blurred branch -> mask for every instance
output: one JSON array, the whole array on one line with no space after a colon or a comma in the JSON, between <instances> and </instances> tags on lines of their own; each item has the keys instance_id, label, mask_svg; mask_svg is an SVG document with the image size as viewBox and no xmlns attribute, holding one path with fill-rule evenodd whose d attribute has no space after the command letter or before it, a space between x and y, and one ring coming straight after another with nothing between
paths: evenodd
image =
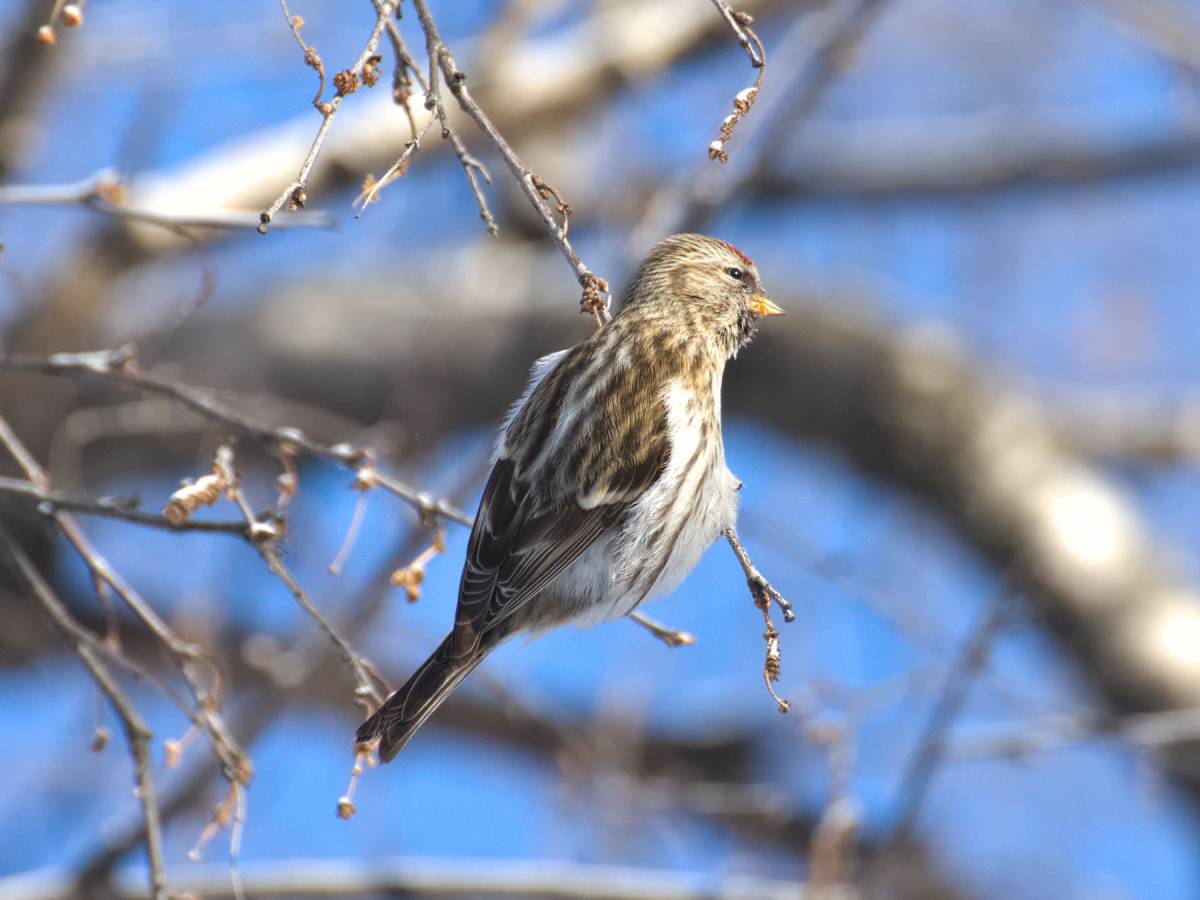
<instances>
[{"instance_id":1,"label":"blurred branch","mask_svg":"<svg viewBox=\"0 0 1200 900\"><path fill-rule=\"evenodd\" d=\"M0 543L18 577L27 587L71 644L101 692L106 696L122 724L135 772L136 794L140 802L146 837L147 869L149 896L157 900L166 896L166 878L163 857L163 844L159 812L151 768L149 750L152 734L105 664L103 657L114 652L76 622L25 553L0 522Z\"/></svg>"},{"instance_id":2,"label":"blurred branch","mask_svg":"<svg viewBox=\"0 0 1200 900\"><path fill-rule=\"evenodd\" d=\"M768 200L845 199L861 201L890 200L906 196L947 196L1025 186L1061 186L1167 173L1200 165L1200 122L1183 120L1174 132L1146 135L1118 142L1097 131L1095 125L1065 111L1046 110L1045 115L1014 115L1006 111L989 111L962 117L831 124L810 128L796 145L749 178L746 185L755 197Z\"/></svg>"},{"instance_id":3,"label":"blurred branch","mask_svg":"<svg viewBox=\"0 0 1200 900\"><path fill-rule=\"evenodd\" d=\"M1185 399L1172 404L1105 394L1061 397L1054 399L1055 426L1064 439L1081 452L1104 459L1132 461L1144 464L1162 465L1200 463L1200 401Z\"/></svg>"},{"instance_id":4,"label":"blurred branch","mask_svg":"<svg viewBox=\"0 0 1200 900\"><path fill-rule=\"evenodd\" d=\"M986 667L991 648L1009 617L1012 609L1008 586L1005 582L1001 594L991 600L982 618L963 645L947 674L911 757L900 780L888 839L889 843L904 844L911 841L913 829L920 815L937 767L942 761L944 736L965 703L975 675Z\"/></svg>"},{"instance_id":5,"label":"blurred branch","mask_svg":"<svg viewBox=\"0 0 1200 900\"><path fill-rule=\"evenodd\" d=\"M1072 0L1076 5L1094 12L1123 34L1139 43L1195 79L1200 79L1200 33L1195 22L1172 10L1169 4L1152 0Z\"/></svg>"},{"instance_id":6,"label":"blurred branch","mask_svg":"<svg viewBox=\"0 0 1200 900\"><path fill-rule=\"evenodd\" d=\"M1169 749L1172 745L1193 744L1200 740L1200 706L1120 717L1092 712L1024 720L993 727L978 727L943 737L940 751L946 761L956 762L997 758L1024 761L1033 755L1100 739L1121 739L1137 747L1150 750Z\"/></svg>"},{"instance_id":7,"label":"blurred branch","mask_svg":"<svg viewBox=\"0 0 1200 900\"><path fill-rule=\"evenodd\" d=\"M227 533L244 537L248 535L247 527L243 522L229 521L189 521L176 524L163 516L138 509L136 499L93 498L67 495L56 491L46 491L29 481L0 477L0 503L18 500L33 504L39 514L51 513L59 510L100 516L166 530Z\"/></svg>"},{"instance_id":8,"label":"blurred branch","mask_svg":"<svg viewBox=\"0 0 1200 900\"><path fill-rule=\"evenodd\" d=\"M265 424L225 404L208 391L155 377L143 371L137 363L134 348L127 346L116 350L71 354L56 354L47 358L0 357L0 369L87 380L134 388L145 393L165 396L204 417L266 445L277 453L303 452L344 466L397 496L431 521L443 518L465 524L471 524L472 518L444 501L434 499L376 470L373 465L374 452L368 448L355 448L348 444L326 445L312 438L299 429Z\"/></svg>"},{"instance_id":9,"label":"blurred branch","mask_svg":"<svg viewBox=\"0 0 1200 900\"><path fill-rule=\"evenodd\" d=\"M22 161L21 157L34 132L33 117L40 94L51 80L51 70L56 58L53 49L38 40L37 34L46 12L45 0L25 0L23 11L12 25L0 64L0 95L5 101L0 107L0 183L4 182Z\"/></svg>"},{"instance_id":10,"label":"blurred branch","mask_svg":"<svg viewBox=\"0 0 1200 900\"><path fill-rule=\"evenodd\" d=\"M161 226L171 229L187 228L230 229L256 228L259 223L258 213L215 210L205 213L178 214L167 209L157 209L131 205L128 200L129 191L113 170L103 170L81 181L61 184L0 186L0 205L81 205L100 213L128 221ZM289 220L286 227L330 227L334 220L326 213L319 212L300 215Z\"/></svg>"},{"instance_id":11,"label":"blurred branch","mask_svg":"<svg viewBox=\"0 0 1200 900\"><path fill-rule=\"evenodd\" d=\"M70 515L62 511L54 511L48 515L88 568L99 596L103 599L111 592L115 593L144 626L153 633L162 648L170 657L192 694L195 708L180 707L193 724L204 732L215 755L222 761L227 779L244 783L250 776L249 762L227 729L220 712L220 683L216 668L196 647L180 639L148 602L125 581L99 552ZM4 418L0 416L0 442L35 486L47 494L54 491L48 475L32 457ZM206 670L209 676L206 684L200 669Z\"/></svg>"},{"instance_id":12,"label":"blurred branch","mask_svg":"<svg viewBox=\"0 0 1200 900\"><path fill-rule=\"evenodd\" d=\"M407 858L390 860L292 860L243 866L242 885L246 896L349 897L397 894L425 897L479 898L484 897L541 898L545 900L775 900L802 900L807 895L801 883L745 875L726 882L683 872L547 861L484 861L476 858L427 860ZM0 879L0 900L55 900L73 897L73 881L69 873L52 872ZM179 881L179 890L210 898L232 896L227 870L218 867L192 868ZM112 897L135 898L147 896L127 878L120 878ZM848 888L820 894L822 900L849 900L856 895Z\"/></svg>"}]
</instances>

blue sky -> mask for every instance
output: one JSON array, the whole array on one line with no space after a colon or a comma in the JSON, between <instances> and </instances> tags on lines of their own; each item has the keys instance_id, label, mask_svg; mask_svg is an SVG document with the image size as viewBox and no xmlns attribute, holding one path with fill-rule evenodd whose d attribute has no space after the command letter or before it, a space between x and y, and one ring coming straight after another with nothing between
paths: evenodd
<instances>
[{"instance_id":1,"label":"blue sky","mask_svg":"<svg viewBox=\"0 0 1200 900\"><path fill-rule=\"evenodd\" d=\"M942 322L998 371L1038 395L1096 387L1168 399L1192 390L1200 373L1196 352L1200 168L1088 186L1019 189L976 197L731 205L712 227L754 255L769 284L856 290L889 322ZM901 770L955 648L997 593L995 574L944 524L910 498L864 479L824 451L775 436L727 409L729 465L744 479L742 531L759 564L796 604L800 620L784 628L784 695L807 700L816 720L851 724L855 750L850 786L870 836L887 828ZM353 709L290 709L250 748L256 762L244 859L395 854L566 859L651 865L723 876L754 872L799 875L797 856L754 849L704 818L627 797L601 776L571 784L542 759L473 743L431 725L395 765L367 773L350 823L330 814L346 778ZM86 29L63 44L64 66L48 100L36 151L14 181L70 181L110 165L128 172L177 166L225 139L310 111L311 83L273 2L145 5L125 0L88 4ZM999 109L1045 123L1061 111L1114 143L1177 130L1196 116L1196 99L1172 68L1074 5L1011 0L895 2L861 49L858 66L834 84L811 126L961 116ZM948 764L936 781L918 829L942 865L983 897L1195 897L1196 820L1144 755L1114 741L1093 741L1030 758ZM677 593L648 612L698 635L695 647L669 651L624 622L505 645L464 689L486 693L493 678L538 710L583 717L617 709L666 734L753 730L771 735L762 775L795 809L819 811L829 788L823 757L808 743L802 715L779 717L760 684L761 626L732 557L718 546ZM67 656L0 673L0 764L24 790L0 795L0 874L78 859L108 827L135 813L124 753L87 754L94 695L81 669ZM213 252L219 287L205 315L225 314L283 271L298 280L333 267L352 272L375 262L382 245L409 248L413 259L478 235L478 220L456 164L417 160L410 177L358 221L345 195L319 199L340 218L336 231L241 236ZM117 567L168 613L229 617L244 625L295 637L310 625L245 546L97 521L88 527ZM627 170L693 170L746 66L732 43L623 94L598 115L596 155L619 144ZM287 552L312 593L331 614L405 533L407 514L383 496L372 496L366 526L342 576L326 574L354 500L341 470L306 468ZM958 724L963 729L1088 707L1094 698L1039 626L1021 617L1005 631ZM420 603L394 602L362 648L395 680L448 626L466 535L452 528L446 554L431 564ZM86 211L0 209L8 287L0 286L0 321L55 264L56 250L98 224ZM1109 472L1138 499L1149 526L1196 576L1195 519L1200 483L1193 468ZM370 17L344 22L337 3L293 4L328 59L354 57ZM420 480L434 491L448 490L484 450L488 435L467 431L446 441ZM447 38L466 42L493 13L487 2L437 4ZM175 261L130 282L124 305L155 302L152 285L197 278L195 260ZM620 224L602 221L577 235L585 259L617 262ZM202 822L181 820L169 828L169 863L179 868ZM138 490L151 506L171 490L171 477L97 486L99 492ZM161 735L181 732L179 718L143 690L138 697ZM849 576L832 584L804 560L834 558ZM69 766L46 767L38 747L76 747ZM541 28L569 24L585 5L571 2ZM636 840L613 840L622 815L636 820ZM77 586L83 574L64 556L58 576ZM10 22L18 4L0 2L0 23ZM768 48L783 28L766 22Z\"/></svg>"}]
</instances>

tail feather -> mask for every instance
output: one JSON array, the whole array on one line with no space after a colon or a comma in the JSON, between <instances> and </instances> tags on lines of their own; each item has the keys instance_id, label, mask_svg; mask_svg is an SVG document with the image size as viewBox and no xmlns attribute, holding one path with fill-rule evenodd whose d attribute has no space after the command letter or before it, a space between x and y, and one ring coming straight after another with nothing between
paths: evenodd
<instances>
[{"instance_id":1,"label":"tail feather","mask_svg":"<svg viewBox=\"0 0 1200 900\"><path fill-rule=\"evenodd\" d=\"M378 738L380 759L384 762L390 761L404 748L415 733L451 693L482 660L488 651L476 647L469 653L455 652L455 637L452 633L413 674L403 686L391 694L381 707L359 727L356 733L356 742L368 742Z\"/></svg>"}]
</instances>

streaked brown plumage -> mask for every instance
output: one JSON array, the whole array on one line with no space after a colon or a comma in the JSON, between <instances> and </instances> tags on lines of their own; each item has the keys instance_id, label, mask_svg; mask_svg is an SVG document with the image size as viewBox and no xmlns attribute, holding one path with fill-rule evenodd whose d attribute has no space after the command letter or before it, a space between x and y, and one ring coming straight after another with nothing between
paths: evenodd
<instances>
[{"instance_id":1,"label":"streaked brown plumage","mask_svg":"<svg viewBox=\"0 0 1200 900\"><path fill-rule=\"evenodd\" d=\"M358 742L378 740L381 759L392 759L442 701L501 640L517 632L538 632L563 623L590 624L630 613L646 598L671 591L694 566L705 548L736 519L736 480L725 466L720 417L720 392L725 363L752 337L759 317L781 312L765 297L753 261L731 245L702 235L677 235L660 242L643 261L612 321L570 350L549 355L535 364L529 386L506 420L469 543L453 629L432 656L357 731Z\"/></svg>"}]
</instances>

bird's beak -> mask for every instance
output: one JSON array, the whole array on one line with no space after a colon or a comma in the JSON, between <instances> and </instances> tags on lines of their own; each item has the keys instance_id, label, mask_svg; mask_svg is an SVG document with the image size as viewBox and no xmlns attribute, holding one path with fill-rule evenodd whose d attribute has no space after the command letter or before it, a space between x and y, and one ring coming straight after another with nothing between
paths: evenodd
<instances>
[{"instance_id":1,"label":"bird's beak","mask_svg":"<svg viewBox=\"0 0 1200 900\"><path fill-rule=\"evenodd\" d=\"M757 316L762 317L783 315L785 311L772 302L764 292L757 292L751 295L750 304L751 309Z\"/></svg>"}]
</instances>

